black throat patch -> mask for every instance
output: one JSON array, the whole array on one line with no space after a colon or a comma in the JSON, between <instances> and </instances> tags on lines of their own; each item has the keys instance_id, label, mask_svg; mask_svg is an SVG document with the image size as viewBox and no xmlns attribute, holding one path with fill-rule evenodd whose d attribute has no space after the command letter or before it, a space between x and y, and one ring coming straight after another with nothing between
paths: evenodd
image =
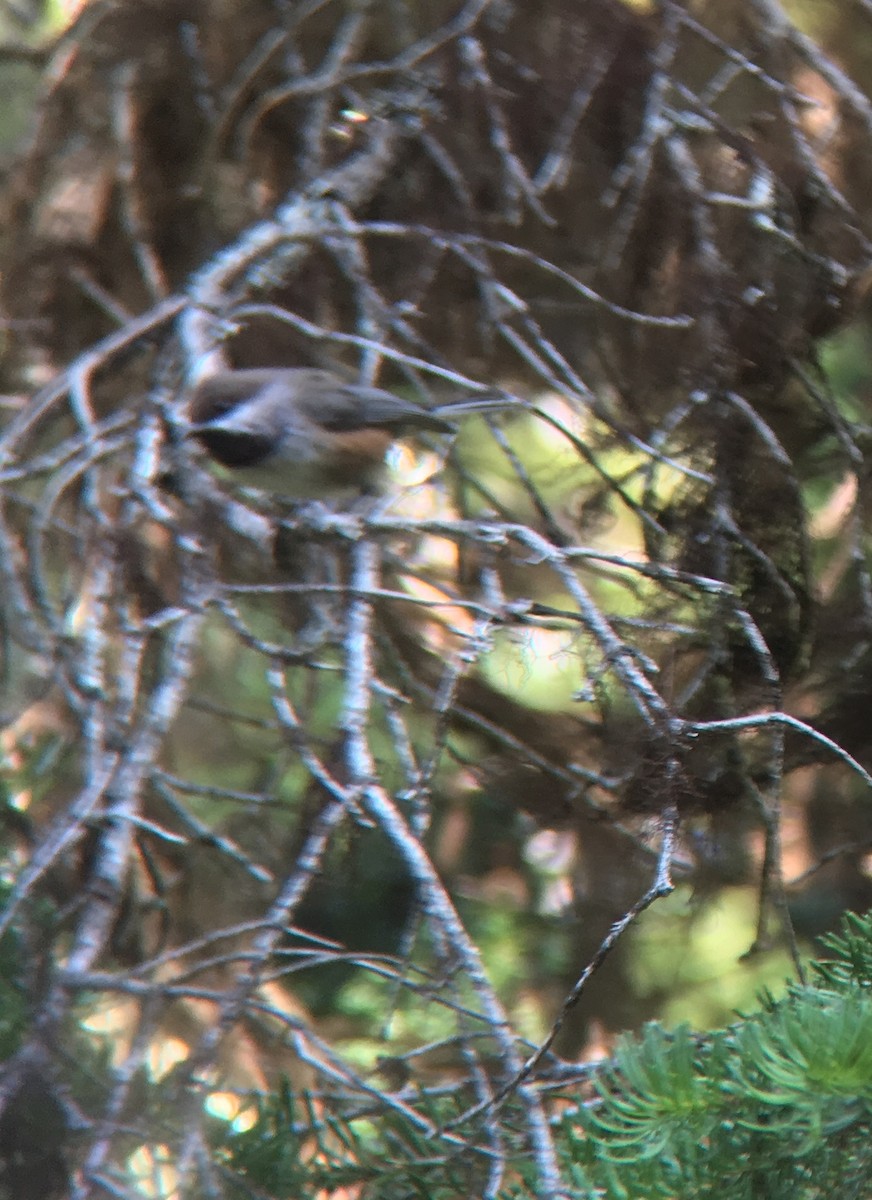
<instances>
[{"instance_id":1,"label":"black throat patch","mask_svg":"<svg viewBox=\"0 0 872 1200\"><path fill-rule=\"evenodd\" d=\"M203 427L196 431L196 437L210 455L220 464L229 468L255 467L261 465L268 460L274 447L274 440L267 435L215 428Z\"/></svg>"}]
</instances>

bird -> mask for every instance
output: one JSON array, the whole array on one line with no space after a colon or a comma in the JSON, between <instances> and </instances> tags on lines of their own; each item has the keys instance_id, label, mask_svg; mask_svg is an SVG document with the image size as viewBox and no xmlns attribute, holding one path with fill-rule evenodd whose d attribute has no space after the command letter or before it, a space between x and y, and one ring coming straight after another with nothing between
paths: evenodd
<instances>
[{"instance_id":1,"label":"bird","mask_svg":"<svg viewBox=\"0 0 872 1200\"><path fill-rule=\"evenodd\" d=\"M511 397L494 393L442 404L429 409L380 388L350 382L323 368L261 368L223 370L204 377L192 389L188 405L189 431L211 457L238 482L287 497L305 500L328 500L347 496L376 494L381 490L386 452L393 441L417 430L448 434L455 432L455 419L467 414L503 410L519 403Z\"/></svg>"}]
</instances>

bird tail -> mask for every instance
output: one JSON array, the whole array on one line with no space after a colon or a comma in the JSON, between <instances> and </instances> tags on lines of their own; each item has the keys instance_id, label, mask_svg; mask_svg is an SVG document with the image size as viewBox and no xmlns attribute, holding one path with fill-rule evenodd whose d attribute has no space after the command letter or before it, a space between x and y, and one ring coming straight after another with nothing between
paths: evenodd
<instances>
[{"instance_id":1,"label":"bird tail","mask_svg":"<svg viewBox=\"0 0 872 1200\"><path fill-rule=\"evenodd\" d=\"M513 410L524 411L526 407L520 399L498 392L484 393L476 397L446 402L429 410L433 416L449 421L466 415L494 413Z\"/></svg>"}]
</instances>

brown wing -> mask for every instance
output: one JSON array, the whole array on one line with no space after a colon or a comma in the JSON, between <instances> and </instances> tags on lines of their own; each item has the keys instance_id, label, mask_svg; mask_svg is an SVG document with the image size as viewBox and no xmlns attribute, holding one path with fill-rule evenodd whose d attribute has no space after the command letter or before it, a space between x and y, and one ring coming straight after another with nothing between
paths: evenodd
<instances>
[{"instance_id":1,"label":"brown wing","mask_svg":"<svg viewBox=\"0 0 872 1200\"><path fill-rule=\"evenodd\" d=\"M454 427L442 418L411 402L381 389L350 384L327 372L306 372L312 377L311 386L300 386L298 406L307 419L332 432L350 432L374 427L399 432L406 428L430 429L441 432L450 432Z\"/></svg>"}]
</instances>

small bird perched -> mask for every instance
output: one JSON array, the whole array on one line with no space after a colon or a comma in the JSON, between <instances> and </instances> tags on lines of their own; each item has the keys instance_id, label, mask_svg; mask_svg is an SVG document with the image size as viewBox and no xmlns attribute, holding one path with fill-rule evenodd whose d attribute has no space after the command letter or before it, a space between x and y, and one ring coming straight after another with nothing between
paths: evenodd
<instances>
[{"instance_id":1,"label":"small bird perched","mask_svg":"<svg viewBox=\"0 0 872 1200\"><path fill-rule=\"evenodd\" d=\"M516 403L507 397L488 396L441 405L429 410L382 389L350 383L330 371L305 368L258 368L223 371L204 378L194 388L189 407L190 431L212 458L242 483L300 499L326 499L378 491L386 452L392 441L416 429L448 433L455 431L452 419L465 414L505 409Z\"/></svg>"}]
</instances>

